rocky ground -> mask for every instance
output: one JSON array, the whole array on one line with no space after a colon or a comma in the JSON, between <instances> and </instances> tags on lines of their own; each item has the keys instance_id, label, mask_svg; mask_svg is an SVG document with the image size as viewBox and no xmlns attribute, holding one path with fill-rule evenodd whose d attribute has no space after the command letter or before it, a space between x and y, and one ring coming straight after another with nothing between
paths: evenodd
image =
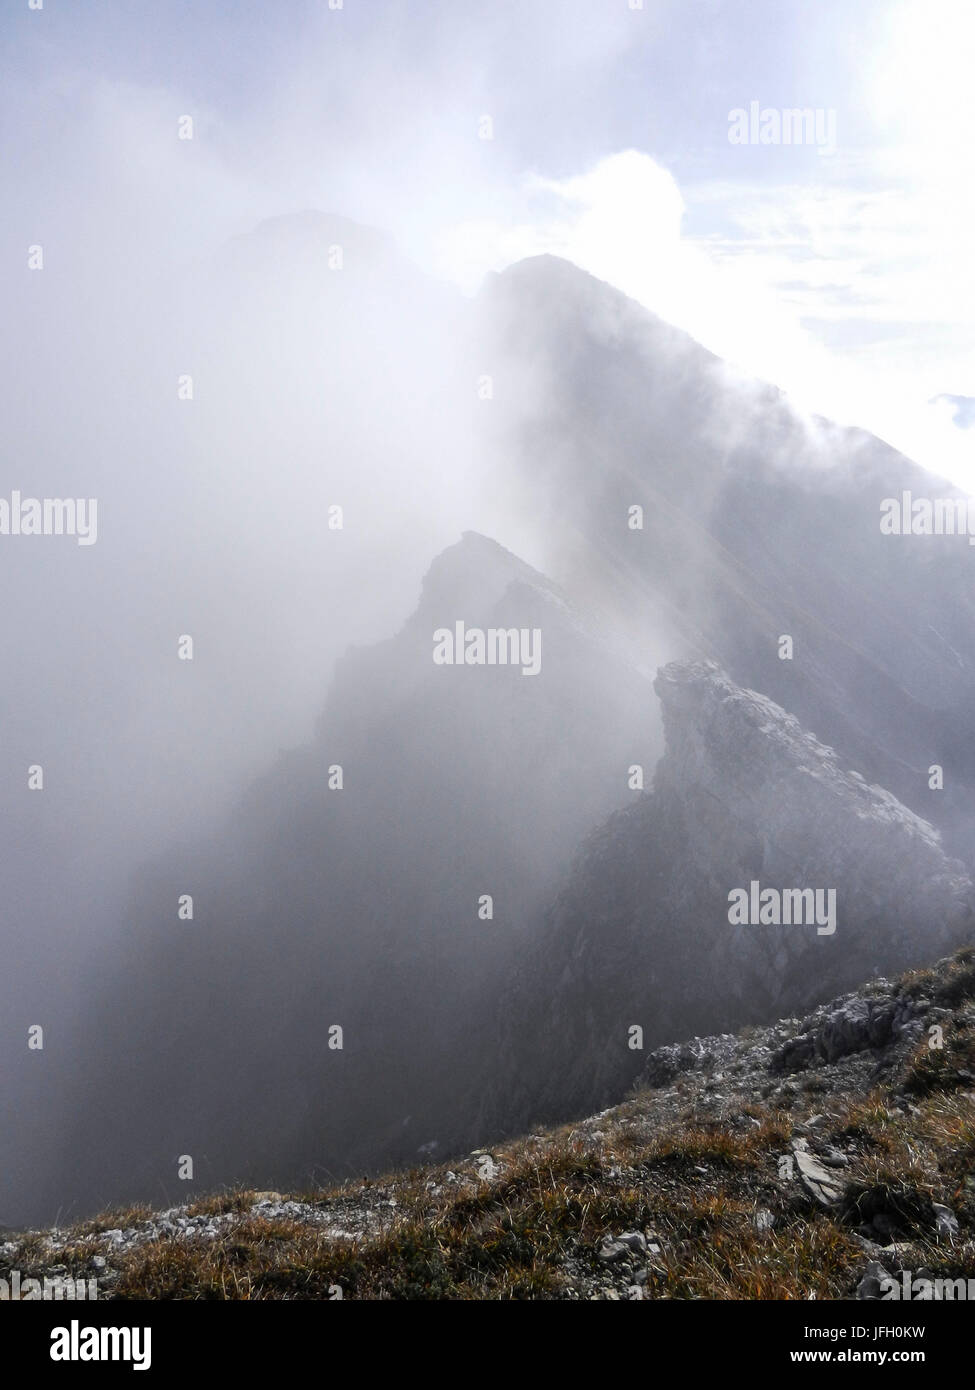
<instances>
[{"instance_id":1,"label":"rocky ground","mask_svg":"<svg viewBox=\"0 0 975 1390\"><path fill-rule=\"evenodd\" d=\"M892 981L880 979L809 1014L734 1035L698 1038L650 1053L641 1082L625 1102L590 1118L454 1161L292 1198L271 1192L233 1191L163 1211L133 1208L65 1229L12 1234L0 1244L0 1277L98 1279L98 1298L841 1299L878 1297L880 1278L909 1270L914 1277L975 1278L975 950L968 947L933 967Z\"/></svg>"}]
</instances>

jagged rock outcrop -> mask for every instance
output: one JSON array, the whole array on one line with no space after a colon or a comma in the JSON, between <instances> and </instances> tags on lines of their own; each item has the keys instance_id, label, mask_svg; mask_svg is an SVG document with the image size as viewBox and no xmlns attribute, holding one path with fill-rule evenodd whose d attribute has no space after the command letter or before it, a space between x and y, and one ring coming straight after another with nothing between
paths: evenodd
<instances>
[{"instance_id":1,"label":"jagged rock outcrop","mask_svg":"<svg viewBox=\"0 0 975 1390\"><path fill-rule=\"evenodd\" d=\"M850 987L880 969L902 968L950 943L958 923L970 908L972 884L962 865L945 857L938 832L881 787L868 785L857 772L844 770L836 755L768 697L736 686L713 662L673 663L660 672L653 684L662 705L667 751L655 775L655 796L681 813L688 867L694 866L694 891L723 907L732 888L811 889L835 893L835 923L798 926L759 921L733 926L723 910L715 967L738 998L749 999L756 978L767 996L787 1005L802 1001L803 991Z\"/></svg>"},{"instance_id":2,"label":"jagged rock outcrop","mask_svg":"<svg viewBox=\"0 0 975 1390\"><path fill-rule=\"evenodd\" d=\"M498 1122L514 1102L515 1124L586 1112L612 1102L640 1070L643 1046L665 1043L694 1031L712 1032L807 1009L825 997L853 988L873 974L905 969L964 940L971 920L973 886L963 867L945 855L937 832L880 787L869 786L779 706L761 694L739 688L712 662L681 662L665 666L654 683L663 709L666 746L651 792L610 818L586 843L570 879L548 915L530 966L511 990L504 1009L502 1052L509 1064L491 1098Z\"/></svg>"}]
</instances>

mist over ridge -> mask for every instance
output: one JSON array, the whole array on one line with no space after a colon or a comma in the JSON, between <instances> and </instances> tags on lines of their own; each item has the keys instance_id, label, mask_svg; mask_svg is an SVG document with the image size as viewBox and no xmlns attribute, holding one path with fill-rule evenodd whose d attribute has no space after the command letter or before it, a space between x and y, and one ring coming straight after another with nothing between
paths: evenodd
<instances>
[{"instance_id":1,"label":"mist over ridge","mask_svg":"<svg viewBox=\"0 0 975 1390\"><path fill-rule=\"evenodd\" d=\"M331 215L305 213L268 222L167 286L98 308L78 375L54 372L46 386L76 441L97 437L89 384L113 364L127 408L114 419L113 450L137 472L112 471L93 457L83 491L99 494L102 534L90 560L66 548L8 553L11 639L26 649L39 616L56 643L7 685L9 767L43 760L58 770L39 807L8 777L11 911L20 945L8 981L11 1028L27 1027L42 1004L74 1040L37 1082L29 1055L5 1076L9 1097L32 1121L4 1139L9 1224L172 1192L173 1157L196 1152L201 1182L271 1184L374 1169L476 1142L490 1090L494 1126L532 1117L521 1094L506 1118L502 1097L526 1066L511 1050L511 984L537 950L548 909L573 886L571 863L590 833L634 800L633 767L648 788L664 745L652 678L674 658L714 658L739 685L772 698L853 767L934 826L969 871L974 765L967 743L975 655L966 544L880 534L880 501L906 487L930 496L951 491L877 439L802 415L781 392L745 379L687 336L568 262L548 255L515 264L470 301L408 268L383 236ZM437 667L433 634L455 626L543 634L537 680L504 666ZM48 462L31 487L65 490L53 412ZM595 973L583 1012L615 997L619 980ZM758 987L739 1007L763 1020L771 1006ZM50 352L54 324L34 319L35 351ZM949 788L931 792L931 763L952 767ZM193 635L193 662L177 659L181 636ZM800 659L781 660L781 635L789 634ZM342 1051L328 1048L333 1024L345 1030ZM182 894L193 896L193 919L177 916Z\"/></svg>"}]
</instances>

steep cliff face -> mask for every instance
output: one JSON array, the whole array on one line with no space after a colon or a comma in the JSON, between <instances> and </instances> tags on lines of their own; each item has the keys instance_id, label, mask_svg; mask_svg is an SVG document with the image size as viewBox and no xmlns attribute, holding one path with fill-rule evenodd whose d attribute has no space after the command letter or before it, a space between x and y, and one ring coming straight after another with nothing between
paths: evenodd
<instances>
[{"instance_id":1,"label":"steep cliff face","mask_svg":"<svg viewBox=\"0 0 975 1390\"><path fill-rule=\"evenodd\" d=\"M114 944L103 991L77 1049L84 1132L100 1134L58 1184L63 1202L100 1172L133 1197L148 1192L177 1132L182 1152L206 1155L205 1181L284 1181L325 1168L337 1173L415 1160L422 1145L449 1139L469 1118L472 1079L489 1044L501 984L524 948L526 931L563 876L581 836L627 798L626 768L635 759L652 766L663 746L650 681L540 574L496 543L470 532L433 563L413 617L388 641L351 650L339 665L314 742L283 755L213 839L166 858L143 876L133 897L134 930ZM466 664L438 665L433 660L435 632L475 631L534 632L532 675L516 664ZM194 920L175 921L177 893L193 892ZM331 1025L344 1028L343 1050L330 1046Z\"/></svg>"},{"instance_id":2,"label":"steep cliff face","mask_svg":"<svg viewBox=\"0 0 975 1390\"><path fill-rule=\"evenodd\" d=\"M710 661L668 664L656 678L667 744L651 793L614 815L588 840L565 888L549 913L531 962L506 1002L500 1087L511 1089L493 1095L497 1122L515 1097L513 1124L586 1112L612 1101L640 1069L639 1040L651 1047L693 1031L727 1029L808 1008L824 998L854 987L872 974L908 968L965 937L974 888L962 865L945 856L937 831L881 788L868 785L785 711L761 694L740 688Z\"/></svg>"},{"instance_id":3,"label":"steep cliff face","mask_svg":"<svg viewBox=\"0 0 975 1390\"><path fill-rule=\"evenodd\" d=\"M668 750L657 771L654 790L660 801L680 809L687 861L701 878L695 891L714 898L722 908L716 962L727 985L744 1005L751 998L750 979L760 982L764 995L788 1008L807 1003L811 992L846 989L870 975L872 967L898 970L947 945L966 911L971 883L961 863L946 858L937 831L881 787L868 785L856 771L845 770L835 754L766 696L737 687L716 665L705 663L673 663L662 670L654 683L663 711ZM833 920L804 926L775 921L776 902L759 903L759 921L733 925L729 893L748 888L747 918L752 916L752 882L764 889L811 889L836 896Z\"/></svg>"}]
</instances>

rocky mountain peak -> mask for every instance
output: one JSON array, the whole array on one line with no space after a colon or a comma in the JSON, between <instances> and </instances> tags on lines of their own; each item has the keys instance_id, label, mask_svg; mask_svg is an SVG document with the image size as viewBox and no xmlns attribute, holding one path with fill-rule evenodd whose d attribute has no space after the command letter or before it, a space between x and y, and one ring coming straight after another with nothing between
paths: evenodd
<instances>
[{"instance_id":1,"label":"rocky mountain peak","mask_svg":"<svg viewBox=\"0 0 975 1390\"><path fill-rule=\"evenodd\" d=\"M433 561L424 578L417 617L426 620L431 610L439 608L445 600L462 617L466 606L470 613L487 609L494 605L513 584L520 583L553 597L559 594L558 588L542 574L496 541L476 531L465 530L459 541L443 550Z\"/></svg>"},{"instance_id":2,"label":"rocky mountain peak","mask_svg":"<svg viewBox=\"0 0 975 1390\"><path fill-rule=\"evenodd\" d=\"M831 865L875 859L878 853L890 853L892 872L900 862L921 878L928 892L931 875L946 885L953 879L962 893L968 880L961 864L945 861L939 832L880 786L868 784L858 771L844 769L834 750L818 741L798 720L765 695L736 685L716 663L708 661L672 662L659 671L653 685L661 703L667 751L657 771L657 786L680 796L685 804L719 803L722 824L766 828L784 867L789 858L798 865L822 853L822 838L828 835ZM826 820L837 818L837 830L827 830ZM847 849L837 860L836 851L845 843Z\"/></svg>"},{"instance_id":3,"label":"rocky mountain peak","mask_svg":"<svg viewBox=\"0 0 975 1390\"><path fill-rule=\"evenodd\" d=\"M662 705L666 746L650 791L607 820L584 844L568 882L548 914L531 967L514 987L503 1025L522 1070L502 1083L506 1092L521 1090L521 1122L591 1110L611 1102L640 1069L632 1029L651 1047L698 1028L737 1028L808 1009L875 974L907 969L964 941L972 919L973 885L963 866L945 855L937 831L881 787L869 785L780 706L758 692L737 686L720 667L709 661L672 662L658 673L654 686ZM526 1000L548 1000L534 1016ZM523 1058L537 1059L530 1074Z\"/></svg>"}]
</instances>

